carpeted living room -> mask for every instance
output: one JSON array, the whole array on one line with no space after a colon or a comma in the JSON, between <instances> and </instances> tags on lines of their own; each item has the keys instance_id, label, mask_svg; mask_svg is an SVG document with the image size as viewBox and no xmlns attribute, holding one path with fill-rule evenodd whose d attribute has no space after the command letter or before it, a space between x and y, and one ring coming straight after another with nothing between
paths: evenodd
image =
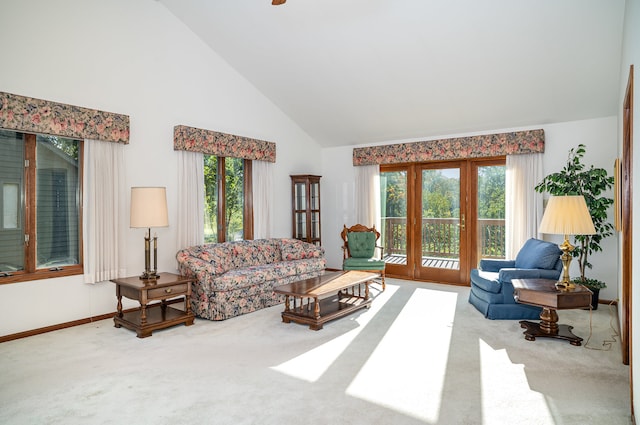
<instances>
[{"instance_id":1,"label":"carpeted living room","mask_svg":"<svg viewBox=\"0 0 640 425\"><path fill-rule=\"evenodd\" d=\"M304 422L314 424L629 424L628 368L620 362L619 340L613 334L614 312L605 306L593 311L567 310L561 313L563 323L573 324L575 333L591 340L581 348L553 340L526 341L517 322L483 320L468 302L468 288L388 279L386 291L373 288L372 308L329 323L315 333L306 326L281 323L281 305L220 322L197 319L193 326L180 326L154 332L153 337L138 339L131 333L117 330L109 319L0 344L3 406L0 418L6 424L45 423L49 424L112 423L166 424L173 423L264 424Z\"/></svg>"},{"instance_id":2,"label":"carpeted living room","mask_svg":"<svg viewBox=\"0 0 640 425\"><path fill-rule=\"evenodd\" d=\"M310 424L633 424L638 393L634 377L635 284L633 168L639 151L633 147L637 86L633 79L640 52L640 0L505 2L500 1L238 0L4 0L0 6L1 65L0 85L0 422L12 424L135 423ZM595 177L603 190L584 185L584 176ZM566 202L580 201L581 218L573 212Z\"/></svg>"}]
</instances>

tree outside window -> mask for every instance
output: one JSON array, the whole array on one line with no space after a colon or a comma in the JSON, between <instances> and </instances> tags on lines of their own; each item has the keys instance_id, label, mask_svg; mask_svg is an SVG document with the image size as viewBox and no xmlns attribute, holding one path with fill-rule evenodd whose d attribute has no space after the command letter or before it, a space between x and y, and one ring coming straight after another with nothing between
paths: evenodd
<instances>
[{"instance_id":1,"label":"tree outside window","mask_svg":"<svg viewBox=\"0 0 640 425\"><path fill-rule=\"evenodd\" d=\"M247 200L251 193L250 182L251 184L250 173L251 161L238 158L222 157L211 155L204 155L205 202L205 213L204 238L206 243L220 242L252 238L252 229L250 225L252 212L247 206L251 204Z\"/></svg>"}]
</instances>

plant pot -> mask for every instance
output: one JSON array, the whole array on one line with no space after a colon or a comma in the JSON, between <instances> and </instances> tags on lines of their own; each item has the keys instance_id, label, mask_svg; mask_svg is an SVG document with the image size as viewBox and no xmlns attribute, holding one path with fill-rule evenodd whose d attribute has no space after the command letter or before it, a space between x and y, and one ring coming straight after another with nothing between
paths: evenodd
<instances>
[{"instance_id":1,"label":"plant pot","mask_svg":"<svg viewBox=\"0 0 640 425\"><path fill-rule=\"evenodd\" d=\"M596 310L598 309L599 295L600 288L589 288L592 292L592 303L591 301L592 310Z\"/></svg>"}]
</instances>

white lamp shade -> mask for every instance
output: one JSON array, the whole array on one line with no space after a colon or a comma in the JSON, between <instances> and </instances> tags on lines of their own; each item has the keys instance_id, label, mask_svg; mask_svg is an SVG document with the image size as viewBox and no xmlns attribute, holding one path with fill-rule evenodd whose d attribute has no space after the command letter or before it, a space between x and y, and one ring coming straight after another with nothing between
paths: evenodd
<instances>
[{"instance_id":1,"label":"white lamp shade","mask_svg":"<svg viewBox=\"0 0 640 425\"><path fill-rule=\"evenodd\" d=\"M131 187L130 227L135 228L167 227L169 225L166 198L166 187Z\"/></svg>"},{"instance_id":2,"label":"white lamp shade","mask_svg":"<svg viewBox=\"0 0 640 425\"><path fill-rule=\"evenodd\" d=\"M583 196L579 195L575 196L554 196L550 197L539 228L539 232L550 234L573 235L590 235L596 233L591 216Z\"/></svg>"}]
</instances>

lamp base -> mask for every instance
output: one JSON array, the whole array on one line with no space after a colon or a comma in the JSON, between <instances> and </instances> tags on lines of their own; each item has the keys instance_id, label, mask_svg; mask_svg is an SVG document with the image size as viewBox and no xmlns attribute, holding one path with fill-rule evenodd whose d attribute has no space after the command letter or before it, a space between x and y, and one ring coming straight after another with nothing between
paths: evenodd
<instances>
[{"instance_id":1,"label":"lamp base","mask_svg":"<svg viewBox=\"0 0 640 425\"><path fill-rule=\"evenodd\" d=\"M565 235L565 239L562 245L559 245L559 247L562 252L560 258L563 264L563 274L562 279L557 282L555 286L560 289L564 289L566 290L570 289L575 288L575 284L571 280L569 274L569 269L572 257L571 252L576 248L569 242L567 234Z\"/></svg>"},{"instance_id":2,"label":"lamp base","mask_svg":"<svg viewBox=\"0 0 640 425\"><path fill-rule=\"evenodd\" d=\"M159 278L161 276L154 271L144 271L139 277L139 279L146 280L155 280Z\"/></svg>"}]
</instances>

